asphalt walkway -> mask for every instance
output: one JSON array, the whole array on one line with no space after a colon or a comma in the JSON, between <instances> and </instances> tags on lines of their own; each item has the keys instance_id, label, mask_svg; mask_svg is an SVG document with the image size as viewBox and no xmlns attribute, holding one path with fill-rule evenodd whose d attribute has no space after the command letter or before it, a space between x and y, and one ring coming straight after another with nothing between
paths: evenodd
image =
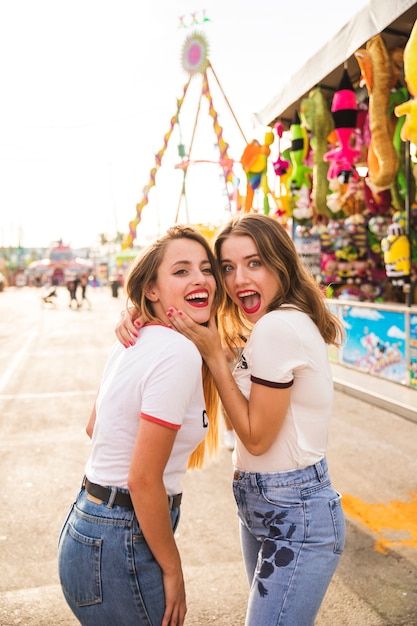
<instances>
[{"instance_id":1,"label":"asphalt walkway","mask_svg":"<svg viewBox=\"0 0 417 626\"><path fill-rule=\"evenodd\" d=\"M58 581L56 562L58 534L80 482L90 444L84 429L95 395L103 364L114 336L113 326L124 303L105 288L89 292L93 310L72 311L68 307L66 293L60 292L56 307L41 307L36 290L8 290L0 295L0 474L2 481L0 523L0 626L70 626L76 623L63 598ZM316 626L417 626L417 423L338 388L335 394L334 415L329 439L328 462L334 485L343 495L347 520L347 546L316 621ZM248 589L240 553L237 519L231 490L232 468L230 451L223 447L203 471L190 472L185 478L182 515L177 535L185 572L189 610L186 625L191 626L243 626Z\"/></svg>"}]
</instances>

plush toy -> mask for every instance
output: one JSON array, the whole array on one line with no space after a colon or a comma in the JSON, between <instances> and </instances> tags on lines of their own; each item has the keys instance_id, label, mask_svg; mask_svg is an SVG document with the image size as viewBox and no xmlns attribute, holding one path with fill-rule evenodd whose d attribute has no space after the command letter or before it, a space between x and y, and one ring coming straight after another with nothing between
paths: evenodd
<instances>
[{"instance_id":1,"label":"plush toy","mask_svg":"<svg viewBox=\"0 0 417 626\"><path fill-rule=\"evenodd\" d=\"M289 182L291 191L295 191L300 190L303 186L310 188L312 183L309 176L313 169L304 164L308 154L309 144L306 129L301 124L297 111L294 116L293 121L290 127L291 145L289 152L292 166L292 170Z\"/></svg>"},{"instance_id":2,"label":"plush toy","mask_svg":"<svg viewBox=\"0 0 417 626\"><path fill-rule=\"evenodd\" d=\"M361 153L356 147L352 147L352 141L355 136L355 132L358 107L354 90L347 71L345 69L338 88L333 97L331 110L334 121L337 146L324 154L323 159L330 162L328 174L328 179L342 178L342 182L348 182L352 179L357 179L358 175L354 164L358 159Z\"/></svg>"},{"instance_id":3,"label":"plush toy","mask_svg":"<svg viewBox=\"0 0 417 626\"><path fill-rule=\"evenodd\" d=\"M410 280L410 244L408 238L405 234L401 223L392 223L388 228L388 235L381 240L381 248L383 252L386 272L387 276L391 279L393 284L398 285L402 285Z\"/></svg>"},{"instance_id":4,"label":"plush toy","mask_svg":"<svg viewBox=\"0 0 417 626\"><path fill-rule=\"evenodd\" d=\"M291 163L291 170L289 178L287 180L287 187L290 199L291 212L295 219L305 220L312 218L312 209L310 205L311 174L312 168L305 164L309 150L309 142L306 128L301 124L298 112L296 112L293 119L290 129L291 144L288 152Z\"/></svg>"},{"instance_id":5,"label":"plush toy","mask_svg":"<svg viewBox=\"0 0 417 626\"><path fill-rule=\"evenodd\" d=\"M277 135L278 153L277 160L273 162L274 171L276 175L280 177L285 175L288 171L290 167L290 163L287 159L283 158L281 153L280 146L280 141L283 135L283 127L281 123L277 123L274 127Z\"/></svg>"},{"instance_id":6,"label":"plush toy","mask_svg":"<svg viewBox=\"0 0 417 626\"><path fill-rule=\"evenodd\" d=\"M274 136L272 131L268 131L265 135L265 141L262 146L257 140L254 140L246 146L241 158L241 163L247 177L247 191L244 211L249 212L252 208L254 193L255 190L261 187L264 193L264 212L269 214L269 209L268 194L271 193L268 185L267 176L267 170L268 158L270 154L270 146L274 140Z\"/></svg>"},{"instance_id":7,"label":"plush toy","mask_svg":"<svg viewBox=\"0 0 417 626\"><path fill-rule=\"evenodd\" d=\"M343 205L344 185L336 178L330 179L329 190L330 192L327 196L326 200L327 206L330 212L331 219L336 220L341 219L347 217L343 209Z\"/></svg>"},{"instance_id":8,"label":"plush toy","mask_svg":"<svg viewBox=\"0 0 417 626\"><path fill-rule=\"evenodd\" d=\"M335 253L338 265L337 268L337 272L338 276L342 279L347 279L353 277L354 273L354 263L358 257L357 252L353 246L348 245L342 248L338 248Z\"/></svg>"},{"instance_id":9,"label":"plush toy","mask_svg":"<svg viewBox=\"0 0 417 626\"><path fill-rule=\"evenodd\" d=\"M365 206L364 184L361 179L353 179L346 183L340 181L340 177L330 180L329 188L330 192L327 196L326 202L333 219L341 219L350 216L362 214Z\"/></svg>"},{"instance_id":10,"label":"plush toy","mask_svg":"<svg viewBox=\"0 0 417 626\"><path fill-rule=\"evenodd\" d=\"M381 241L385 237L389 223L388 217L380 215L369 218L368 227L370 231L374 236L377 240Z\"/></svg>"},{"instance_id":11,"label":"plush toy","mask_svg":"<svg viewBox=\"0 0 417 626\"><path fill-rule=\"evenodd\" d=\"M407 116L402 114L396 122L393 137L393 144L398 157L399 164L396 178L391 186L392 206L398 209L404 209L407 192L406 163L406 159L410 159L410 155L406 153L405 144L401 138L402 130ZM399 105L405 103L408 97L408 92L405 86L391 91L390 102L390 111L393 113ZM414 178L409 182L412 183L414 188L411 193L415 193Z\"/></svg>"},{"instance_id":12,"label":"plush toy","mask_svg":"<svg viewBox=\"0 0 417 626\"><path fill-rule=\"evenodd\" d=\"M280 193L276 199L277 203L277 215L281 217L291 215L290 193L288 189L288 182L291 175L291 171L292 167L289 158L289 150L281 152L281 139L283 135L283 125L280 123L276 123L274 127L277 135L277 143L278 153L276 161L272 162L276 176L279 178L279 185Z\"/></svg>"},{"instance_id":13,"label":"plush toy","mask_svg":"<svg viewBox=\"0 0 417 626\"><path fill-rule=\"evenodd\" d=\"M360 214L355 214L345 219L345 229L349 234L353 245L358 253L358 259L362 260L366 257L367 251L367 228L364 216Z\"/></svg>"},{"instance_id":14,"label":"plush toy","mask_svg":"<svg viewBox=\"0 0 417 626\"><path fill-rule=\"evenodd\" d=\"M327 176L329 167L329 163L323 158L328 148L328 137L334 127L334 121L327 102L320 87L317 87L310 91L308 98L302 100L300 107L300 116L303 122L311 133L310 143L313 151L313 172L312 201L315 210L319 213L331 217L331 212L327 206L326 199L329 188L329 182Z\"/></svg>"},{"instance_id":15,"label":"plush toy","mask_svg":"<svg viewBox=\"0 0 417 626\"><path fill-rule=\"evenodd\" d=\"M335 253L323 253L321 256L321 271L322 281L326 284L339 281L338 272L338 264Z\"/></svg>"},{"instance_id":16,"label":"plush toy","mask_svg":"<svg viewBox=\"0 0 417 626\"><path fill-rule=\"evenodd\" d=\"M295 220L300 223L303 224L310 221L313 216L313 211L310 200L310 191L307 186L303 184L302 188L297 191L297 195L293 195L292 200L293 207L292 210L292 214Z\"/></svg>"},{"instance_id":17,"label":"plush toy","mask_svg":"<svg viewBox=\"0 0 417 626\"><path fill-rule=\"evenodd\" d=\"M389 187L382 189L373 184L369 177L364 179L364 194L366 207L372 215L388 215L391 211L392 203L391 188Z\"/></svg>"},{"instance_id":18,"label":"plush toy","mask_svg":"<svg viewBox=\"0 0 417 626\"><path fill-rule=\"evenodd\" d=\"M366 163L367 159L367 153L370 140L368 102L359 102L358 105L355 135L355 147L361 151L358 163Z\"/></svg>"},{"instance_id":19,"label":"plush toy","mask_svg":"<svg viewBox=\"0 0 417 626\"><path fill-rule=\"evenodd\" d=\"M403 141L409 141L412 143L417 143L417 51L417 21L413 27L410 36L404 49L403 57L404 63L404 74L409 93L412 97L410 100L395 107L395 115L398 117L405 115L406 119L401 131L401 137Z\"/></svg>"},{"instance_id":20,"label":"plush toy","mask_svg":"<svg viewBox=\"0 0 417 626\"><path fill-rule=\"evenodd\" d=\"M393 84L392 62L381 35L376 35L367 42L365 49L358 50L354 55L357 60L368 91L369 99L369 125L371 138L368 150L368 176L372 192L377 193L379 189L385 189L391 186L395 179L398 167L398 157L393 144L393 125L391 121L389 109L390 95Z\"/></svg>"}]
</instances>

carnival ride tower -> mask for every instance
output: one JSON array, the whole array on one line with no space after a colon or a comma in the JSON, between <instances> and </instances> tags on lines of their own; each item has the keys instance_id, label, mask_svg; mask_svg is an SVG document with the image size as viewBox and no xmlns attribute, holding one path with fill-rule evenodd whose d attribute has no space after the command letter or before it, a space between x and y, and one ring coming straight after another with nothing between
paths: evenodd
<instances>
[{"instance_id":1,"label":"carnival ride tower","mask_svg":"<svg viewBox=\"0 0 417 626\"><path fill-rule=\"evenodd\" d=\"M134 247L138 226L141 221L142 211L149 201L149 193L156 184L157 173L162 164L163 159L175 128L179 128L180 142L178 148L180 161L175 167L183 171L181 191L175 216L173 216L173 224L178 222L180 207L184 203L188 221L188 212L186 186L188 169L200 163L215 163L220 167L221 175L221 182L224 186L227 205L231 211L232 202L238 210L240 206L240 198L238 190L238 181L233 171L234 160L229 157L229 146L223 136L223 129L219 121L219 117L213 102L209 78L214 79L237 126L245 144L248 143L210 62L208 41L203 33L194 30L186 39L183 45L181 59L183 68L189 75L188 82L184 85L181 97L177 101L177 109L170 121L169 129L164 136L162 147L155 156L155 161L150 173L148 182L143 189L142 199L136 206L136 214L129 224L129 231L123 242L123 249ZM208 112L212 121L218 157L216 161L205 159L193 159L193 150L197 127L201 114L201 106L204 99L208 102ZM187 151L182 141L180 125L180 115L192 81L195 81L200 78L201 86L193 123L191 138Z\"/></svg>"}]
</instances>

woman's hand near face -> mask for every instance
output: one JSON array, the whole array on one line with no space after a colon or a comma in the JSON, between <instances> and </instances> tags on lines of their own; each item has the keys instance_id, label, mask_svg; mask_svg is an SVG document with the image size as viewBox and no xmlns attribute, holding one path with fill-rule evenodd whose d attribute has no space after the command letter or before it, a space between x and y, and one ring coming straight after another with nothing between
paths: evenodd
<instances>
[{"instance_id":1,"label":"woman's hand near face","mask_svg":"<svg viewBox=\"0 0 417 626\"><path fill-rule=\"evenodd\" d=\"M115 333L118 340L127 348L134 345L138 336L137 330L141 325L141 321L139 312L135 307L131 306L121 312L120 319L115 328Z\"/></svg>"},{"instance_id":2,"label":"woman's hand near face","mask_svg":"<svg viewBox=\"0 0 417 626\"><path fill-rule=\"evenodd\" d=\"M210 318L207 326L196 323L187 314L172 307L167 311L167 316L170 320L174 328L193 342L199 350L201 355L210 368L210 361L218 362L219 354L226 360L226 355L221 344L220 337L215 322L214 318Z\"/></svg>"}]
</instances>

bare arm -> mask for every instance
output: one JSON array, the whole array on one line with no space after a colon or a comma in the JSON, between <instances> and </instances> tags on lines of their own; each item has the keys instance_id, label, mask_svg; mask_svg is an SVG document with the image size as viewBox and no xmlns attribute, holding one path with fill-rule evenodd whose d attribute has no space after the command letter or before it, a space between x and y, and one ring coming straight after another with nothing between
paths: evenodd
<instances>
[{"instance_id":1,"label":"bare arm","mask_svg":"<svg viewBox=\"0 0 417 626\"><path fill-rule=\"evenodd\" d=\"M94 402L93 408L90 415L89 420L86 427L86 432L90 439L92 438L96 419L96 407Z\"/></svg>"},{"instance_id":2,"label":"bare arm","mask_svg":"<svg viewBox=\"0 0 417 626\"><path fill-rule=\"evenodd\" d=\"M177 431L142 419L140 422L128 478L129 489L140 526L148 545L162 570L165 595L165 612L163 621L161 626L183 626L186 612L186 603L184 581L180 557L171 525L167 496L163 482L163 472L172 450Z\"/></svg>"},{"instance_id":3,"label":"bare arm","mask_svg":"<svg viewBox=\"0 0 417 626\"><path fill-rule=\"evenodd\" d=\"M135 307L131 306L121 312L120 318L115 329L115 333L118 340L127 348L134 344L138 336L137 330L141 325L139 312Z\"/></svg>"},{"instance_id":4,"label":"bare arm","mask_svg":"<svg viewBox=\"0 0 417 626\"><path fill-rule=\"evenodd\" d=\"M252 382L249 401L243 396L233 378L226 354L222 347L220 339L214 320L210 320L208 327L201 326L192 321L186 314L170 309L171 313L170 318L174 327L195 343L212 374L223 405L229 419L240 440L249 452L254 455L261 455L268 450L276 438L285 418L289 404L291 390L271 388Z\"/></svg>"}]
</instances>

